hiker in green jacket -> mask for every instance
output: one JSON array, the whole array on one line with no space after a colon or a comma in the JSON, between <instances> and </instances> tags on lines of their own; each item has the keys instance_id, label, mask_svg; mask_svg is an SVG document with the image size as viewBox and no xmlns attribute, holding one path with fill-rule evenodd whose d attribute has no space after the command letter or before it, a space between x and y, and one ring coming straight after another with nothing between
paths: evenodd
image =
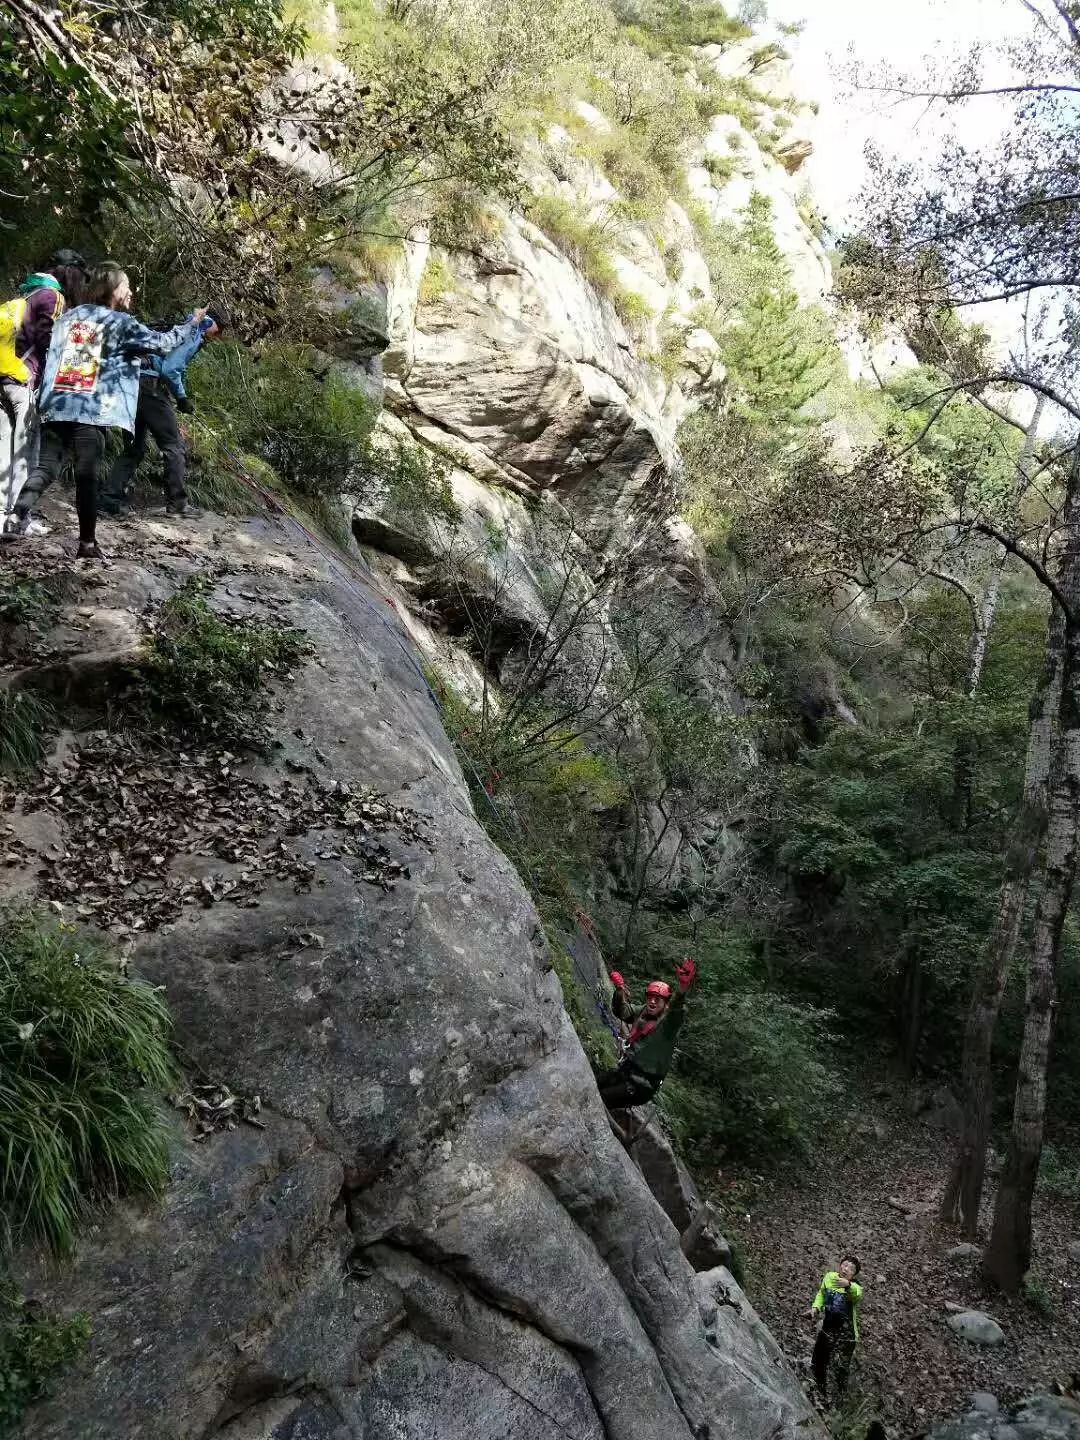
<instances>
[{"instance_id":1,"label":"hiker in green jacket","mask_svg":"<svg viewBox=\"0 0 1080 1440\"><path fill-rule=\"evenodd\" d=\"M685 997L696 977L696 963L687 957L676 969L678 989L676 994L667 982L654 980L647 986L645 1007L635 1012L623 977L615 970L610 977L614 988L613 1009L618 1018L631 1023L623 1059L617 1068L597 1076L600 1095L609 1109L623 1109L646 1103L653 1098L669 1069L684 1016Z\"/></svg>"},{"instance_id":2,"label":"hiker in green jacket","mask_svg":"<svg viewBox=\"0 0 1080 1440\"><path fill-rule=\"evenodd\" d=\"M837 1390L842 1397L845 1392L859 1334L858 1314L863 1292L856 1279L862 1265L856 1256L843 1257L838 1270L830 1270L824 1276L809 1313L812 1318L821 1318L821 1324L813 1350L811 1365L814 1378L822 1397L826 1398L828 1370L834 1359Z\"/></svg>"}]
</instances>

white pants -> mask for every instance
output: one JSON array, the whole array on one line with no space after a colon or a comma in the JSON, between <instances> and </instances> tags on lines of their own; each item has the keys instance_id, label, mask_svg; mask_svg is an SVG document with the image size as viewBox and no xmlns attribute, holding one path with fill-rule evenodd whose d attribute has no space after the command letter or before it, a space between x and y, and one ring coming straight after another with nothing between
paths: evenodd
<instances>
[{"instance_id":1,"label":"white pants","mask_svg":"<svg viewBox=\"0 0 1080 1440\"><path fill-rule=\"evenodd\" d=\"M12 513L19 495L27 481L34 459L36 432L32 394L29 386L5 376L0 376L0 520L7 519Z\"/></svg>"}]
</instances>

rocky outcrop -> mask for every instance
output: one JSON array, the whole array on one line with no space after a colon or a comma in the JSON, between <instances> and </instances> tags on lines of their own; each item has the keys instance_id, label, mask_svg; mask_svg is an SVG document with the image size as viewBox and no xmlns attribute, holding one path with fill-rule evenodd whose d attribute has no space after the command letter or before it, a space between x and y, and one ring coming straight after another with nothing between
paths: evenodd
<instances>
[{"instance_id":1,"label":"rocky outcrop","mask_svg":"<svg viewBox=\"0 0 1080 1440\"><path fill-rule=\"evenodd\" d=\"M651 515L669 511L673 504L674 439L663 420L649 368L636 359L624 327L613 308L541 231L522 218L506 215L499 240L490 242L486 256L443 259L454 278L437 297L412 309L405 296L415 268L407 264L394 296L392 345L384 357L387 403L418 440L451 453L463 470L487 483L503 484L526 498L550 489L573 508L596 550L622 542ZM426 245L417 241L409 247L426 258Z\"/></svg>"},{"instance_id":2,"label":"rocky outcrop","mask_svg":"<svg viewBox=\"0 0 1080 1440\"><path fill-rule=\"evenodd\" d=\"M144 783L177 800L156 804L155 831L170 838L169 864L141 873L133 894L153 921L123 926L133 966L167 991L186 1065L262 1102L239 1127L194 1143L178 1126L172 1182L162 1202L103 1215L71 1264L56 1268L24 1253L16 1266L22 1287L49 1310L88 1312L94 1334L74 1373L27 1417L22 1433L37 1440L252 1440L542 1437L779 1440L813 1432L815 1418L770 1338L726 1278L720 1294L696 1281L675 1229L612 1134L562 1001L536 914L517 876L478 825L437 708L394 610L363 568L328 558L285 521L223 522L210 517L178 534L150 521L123 531L111 569L70 575L49 661L114 648L118 633L138 641L144 615L194 573L211 582L211 604L225 613L303 627L313 652L268 713L272 744L264 759L133 749L124 762L129 805ZM43 855L78 855L94 818L81 766L102 742L76 730L55 757L58 785L15 800L21 863L4 868L9 881L39 883ZM229 778L216 811L245 858L215 858L193 817L223 764ZM102 914L110 875L71 868L78 885L65 904ZM32 552L44 570L67 572L62 546L50 537ZM293 817L264 851L250 839L275 812Z\"/></svg>"}]
</instances>

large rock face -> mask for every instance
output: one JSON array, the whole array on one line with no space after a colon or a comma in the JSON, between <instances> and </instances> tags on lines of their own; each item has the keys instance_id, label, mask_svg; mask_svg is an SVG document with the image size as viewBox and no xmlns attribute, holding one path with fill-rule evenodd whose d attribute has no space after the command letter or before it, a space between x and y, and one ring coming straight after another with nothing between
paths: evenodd
<instances>
[{"instance_id":1,"label":"large rock face","mask_svg":"<svg viewBox=\"0 0 1080 1440\"><path fill-rule=\"evenodd\" d=\"M449 450L467 472L530 496L549 489L573 501L598 549L642 523L644 514L669 510L673 503L674 438L661 415L660 399L649 368L634 357L628 336L612 305L596 293L577 269L534 225L508 215L490 258L453 259L453 282L436 298L417 307L408 290L417 269L411 254L395 289L392 345L384 357L388 403L419 440ZM415 241L410 247L424 264L427 246Z\"/></svg>"},{"instance_id":2,"label":"large rock face","mask_svg":"<svg viewBox=\"0 0 1080 1440\"><path fill-rule=\"evenodd\" d=\"M143 613L196 573L212 581L211 603L225 612L304 627L314 651L272 709L273 759L254 763L188 753L125 760L128 804L144 782L181 798L155 811L153 831L169 840L169 865L138 878L139 901L158 916L166 893L178 912L165 928L129 934L134 967L167 990L187 1066L263 1103L255 1122L193 1143L179 1128L172 1184L162 1202L104 1215L69 1266L55 1267L23 1254L16 1269L24 1289L51 1310L88 1312L94 1335L75 1372L27 1417L21 1434L41 1440L349 1440L595 1438L599 1440L794 1440L816 1424L797 1384L750 1309L696 1283L676 1231L611 1133L583 1054L566 1017L535 912L516 874L479 827L438 711L395 613L364 571L327 558L284 521L222 522L207 518L178 535L151 521L125 531L110 571L69 575L48 675L98 676L138 646ZM16 800L7 841L25 861L4 871L12 884L32 882L43 845L77 853L94 821L76 733L56 757L60 789L81 802L61 805L48 789ZM216 859L198 830L200 795L226 765L222 823L238 843L276 812L294 817L282 833L271 825L257 860ZM43 571L68 568L60 544L49 538L32 553ZM69 899L106 913L99 889Z\"/></svg>"}]
</instances>

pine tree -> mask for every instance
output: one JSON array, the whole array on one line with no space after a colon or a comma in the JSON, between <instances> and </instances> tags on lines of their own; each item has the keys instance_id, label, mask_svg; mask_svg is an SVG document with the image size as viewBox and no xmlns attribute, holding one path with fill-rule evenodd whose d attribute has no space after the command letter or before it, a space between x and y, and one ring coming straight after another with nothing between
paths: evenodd
<instances>
[{"instance_id":1,"label":"pine tree","mask_svg":"<svg viewBox=\"0 0 1080 1440\"><path fill-rule=\"evenodd\" d=\"M738 241L745 278L744 297L738 305L738 319L726 336L722 352L737 407L748 421L769 431L776 448L788 448L807 424L806 407L830 380L832 354L819 312L801 308L791 281L791 272L773 234L771 201L756 191L751 197Z\"/></svg>"}]
</instances>

